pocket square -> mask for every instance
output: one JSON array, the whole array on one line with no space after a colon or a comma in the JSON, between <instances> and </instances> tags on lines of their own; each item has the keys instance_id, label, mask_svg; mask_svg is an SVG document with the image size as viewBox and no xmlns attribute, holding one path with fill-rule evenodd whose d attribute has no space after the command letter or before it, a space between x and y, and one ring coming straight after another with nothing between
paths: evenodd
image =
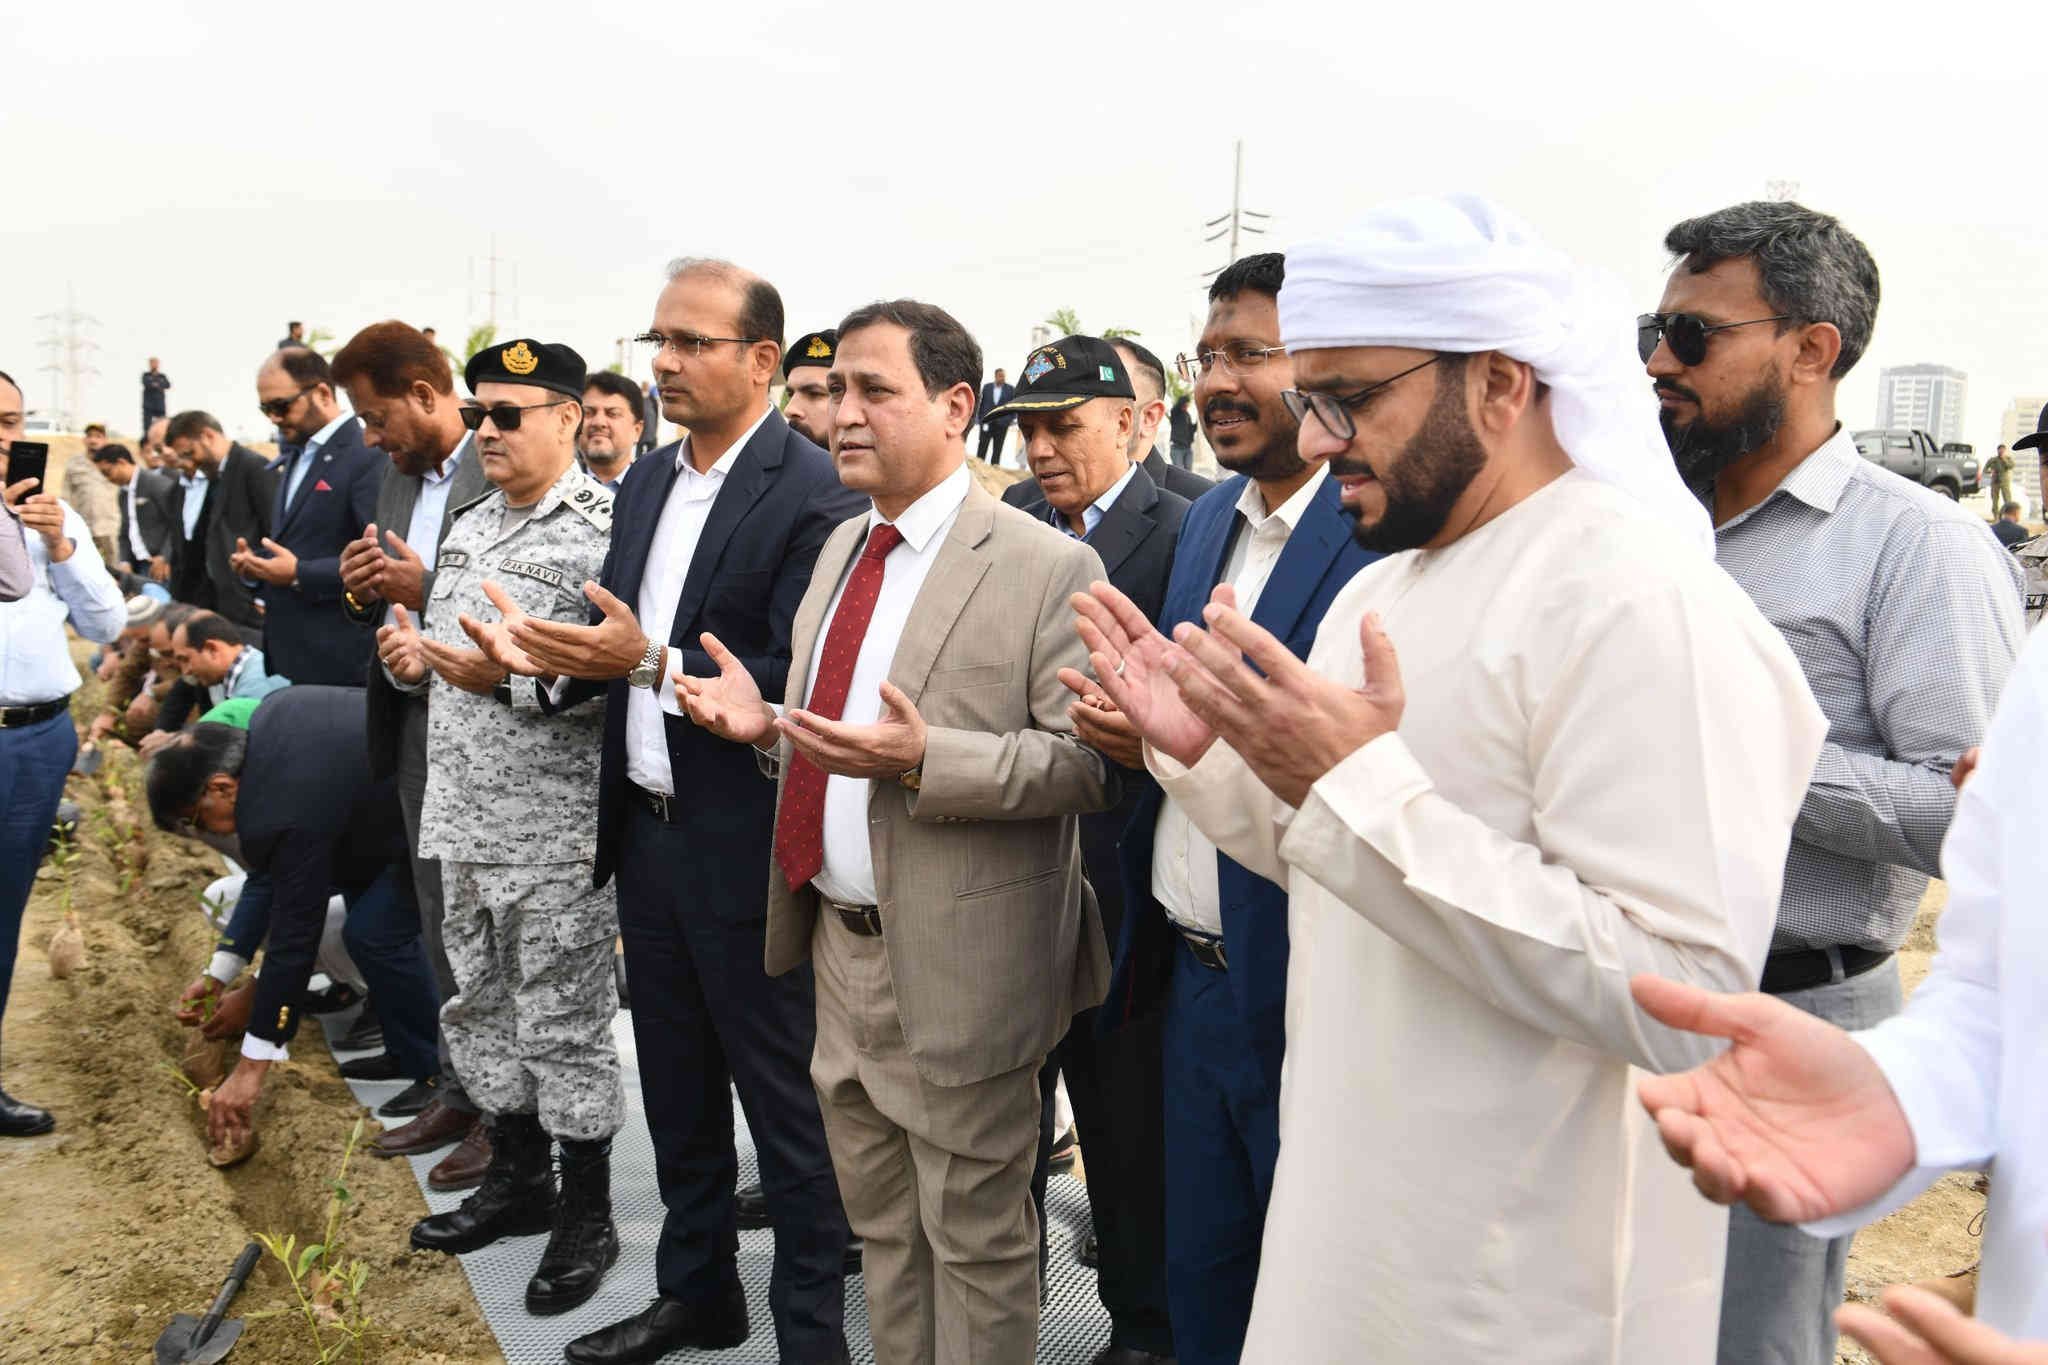
<instances>
[{"instance_id":1,"label":"pocket square","mask_svg":"<svg viewBox=\"0 0 2048 1365\"><path fill-rule=\"evenodd\" d=\"M316 480L314 491L332 491L331 487L324 479Z\"/></svg>"}]
</instances>

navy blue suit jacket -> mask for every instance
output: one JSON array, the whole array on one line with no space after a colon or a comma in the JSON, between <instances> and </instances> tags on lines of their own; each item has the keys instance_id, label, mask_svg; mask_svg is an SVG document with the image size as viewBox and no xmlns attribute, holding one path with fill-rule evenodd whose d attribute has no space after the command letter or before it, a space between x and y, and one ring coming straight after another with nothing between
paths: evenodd
<instances>
[{"instance_id":1,"label":"navy blue suit jacket","mask_svg":"<svg viewBox=\"0 0 2048 1365\"><path fill-rule=\"evenodd\" d=\"M280 467L270 518L271 537L298 557L298 585L264 586L264 649L268 671L301 684L363 687L371 650L371 632L341 610L343 591L338 568L341 552L372 521L388 458L363 442L361 422L350 416L314 454L294 496L287 502L287 472Z\"/></svg>"},{"instance_id":2,"label":"navy blue suit jacket","mask_svg":"<svg viewBox=\"0 0 2048 1365\"><path fill-rule=\"evenodd\" d=\"M1220 910L1229 959L1228 981L1245 1023L1247 1042L1275 1079L1284 1049L1284 1006L1288 955L1287 892L1218 853ZM1325 479L1282 553L1251 617L1282 640L1297 656L1306 657L1329 603L1360 568L1380 557L1357 546L1334 480ZM1150 891L1154 833L1164 794L1146 774L1132 779L1144 787L1120 846L1126 908L1109 993L1098 1017L1107 1029L1161 1006L1179 936ZM1239 518L1235 507L1248 479L1237 475L1198 499L1186 514L1158 628L1168 636L1181 621L1197 621L1214 585L1221 580Z\"/></svg>"},{"instance_id":3,"label":"navy blue suit jacket","mask_svg":"<svg viewBox=\"0 0 2048 1365\"><path fill-rule=\"evenodd\" d=\"M710 677L718 671L699 644L701 634L712 633L748 668L765 698L782 697L791 661L791 626L822 546L837 524L868 511L868 499L840 485L830 457L772 411L732 464L709 512L683 585L671 635L668 671ZM677 798L690 807L691 849L702 854L697 866L676 868L677 884L698 887L710 909L731 922L765 918L776 787L761 776L751 745L728 742L675 716L664 716ZM615 495L612 541L599 581L630 608L639 601L649 548L677 473L678 442L634 462ZM618 678L608 683L577 681L564 691L563 706L604 695L608 704L601 764L595 884L602 887L613 872L626 804L625 727L628 683Z\"/></svg>"}]
</instances>

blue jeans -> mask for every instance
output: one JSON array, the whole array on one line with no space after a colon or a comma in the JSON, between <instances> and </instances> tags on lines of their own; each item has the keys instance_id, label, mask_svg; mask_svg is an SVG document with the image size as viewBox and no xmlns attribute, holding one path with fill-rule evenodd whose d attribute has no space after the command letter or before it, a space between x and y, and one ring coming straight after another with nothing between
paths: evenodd
<instances>
[{"instance_id":1,"label":"blue jeans","mask_svg":"<svg viewBox=\"0 0 2048 1365\"><path fill-rule=\"evenodd\" d=\"M4 1015L16 959L23 916L78 746L75 727L67 710L29 727L0 729L0 1015Z\"/></svg>"},{"instance_id":2,"label":"blue jeans","mask_svg":"<svg viewBox=\"0 0 2048 1365\"><path fill-rule=\"evenodd\" d=\"M1795 1225L1767 1223L1739 1203L1731 1209L1718 1348L1718 1365L1833 1365L1836 1333L1832 1314L1843 1301L1849 1236L1826 1240L1811 1237ZM1868 1028L1899 1012L1904 1002L1896 959L1890 959L1860 976L1778 996L1804 1011L1849 1030Z\"/></svg>"}]
</instances>

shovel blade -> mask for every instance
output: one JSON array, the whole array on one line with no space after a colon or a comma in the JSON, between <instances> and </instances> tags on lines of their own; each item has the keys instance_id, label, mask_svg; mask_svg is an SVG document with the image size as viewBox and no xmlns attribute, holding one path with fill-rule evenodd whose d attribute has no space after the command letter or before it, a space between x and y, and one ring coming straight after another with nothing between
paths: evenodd
<instances>
[{"instance_id":1,"label":"shovel blade","mask_svg":"<svg viewBox=\"0 0 2048 1365\"><path fill-rule=\"evenodd\" d=\"M154 1365L213 1365L223 1359L237 1342L244 1329L244 1322L239 1319L222 1321L203 1343L194 1343L193 1336L201 1321L197 1316L178 1312L155 1344Z\"/></svg>"}]
</instances>

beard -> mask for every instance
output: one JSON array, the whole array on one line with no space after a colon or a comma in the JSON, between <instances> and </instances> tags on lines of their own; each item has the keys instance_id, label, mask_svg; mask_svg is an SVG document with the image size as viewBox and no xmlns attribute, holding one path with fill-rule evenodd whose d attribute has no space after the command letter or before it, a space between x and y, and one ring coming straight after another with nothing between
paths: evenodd
<instances>
[{"instance_id":1,"label":"beard","mask_svg":"<svg viewBox=\"0 0 2048 1365\"><path fill-rule=\"evenodd\" d=\"M1439 536L1456 504L1486 463L1486 454L1463 407L1462 366L1440 372L1436 394L1419 428L1379 480L1386 502L1385 510L1370 526L1360 519L1353 527L1353 538L1362 548L1378 553L1391 554L1421 547ZM1353 475L1371 472L1362 460L1331 459L1332 475Z\"/></svg>"},{"instance_id":2,"label":"beard","mask_svg":"<svg viewBox=\"0 0 2048 1365\"><path fill-rule=\"evenodd\" d=\"M1660 410L1660 423L1680 476L1694 490L1711 485L1716 476L1733 463L1772 441L1784 421L1786 388L1781 375L1773 369L1762 376L1729 417L1718 419L1708 417L1697 395L1672 385L1665 388L1695 402L1702 414L1686 424L1674 421L1670 408Z\"/></svg>"},{"instance_id":3,"label":"beard","mask_svg":"<svg viewBox=\"0 0 2048 1365\"><path fill-rule=\"evenodd\" d=\"M1307 468L1298 451L1298 425L1281 405L1276 404L1271 414L1256 405L1217 397L1203 408L1202 419L1206 430L1218 416L1241 416L1266 431L1266 440L1249 452L1225 452L1211 439L1211 450L1219 466L1231 473L1244 475L1254 480L1273 481L1291 478Z\"/></svg>"}]
</instances>

